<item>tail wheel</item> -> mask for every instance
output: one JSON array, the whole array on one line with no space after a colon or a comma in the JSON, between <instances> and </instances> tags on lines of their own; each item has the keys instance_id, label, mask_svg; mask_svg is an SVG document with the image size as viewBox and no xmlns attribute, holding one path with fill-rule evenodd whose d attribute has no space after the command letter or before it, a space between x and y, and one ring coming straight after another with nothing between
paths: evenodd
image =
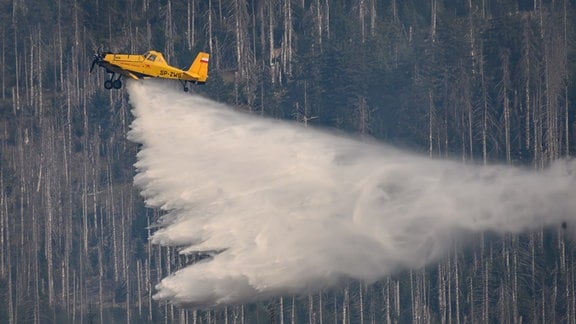
<instances>
[{"instance_id":1,"label":"tail wheel","mask_svg":"<svg viewBox=\"0 0 576 324\"><path fill-rule=\"evenodd\" d=\"M120 89L122 86L122 81L121 83L120 79L119 79L112 81L112 87L113 85L114 89Z\"/></svg>"},{"instance_id":2,"label":"tail wheel","mask_svg":"<svg viewBox=\"0 0 576 324\"><path fill-rule=\"evenodd\" d=\"M104 85L105 89L109 89L108 90L112 89L113 85L113 82L110 80L106 80L104 83Z\"/></svg>"}]
</instances>

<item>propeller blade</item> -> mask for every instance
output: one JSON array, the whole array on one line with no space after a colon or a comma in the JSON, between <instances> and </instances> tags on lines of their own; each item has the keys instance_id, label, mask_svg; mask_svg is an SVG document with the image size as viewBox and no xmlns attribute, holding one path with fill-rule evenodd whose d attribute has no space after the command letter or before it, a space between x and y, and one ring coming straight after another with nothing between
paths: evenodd
<instances>
[{"instance_id":1,"label":"propeller blade","mask_svg":"<svg viewBox=\"0 0 576 324\"><path fill-rule=\"evenodd\" d=\"M93 70L96 64L98 64L103 61L103 56L100 52L96 52L98 53L94 54L94 58L91 65L90 72L90 74Z\"/></svg>"}]
</instances>

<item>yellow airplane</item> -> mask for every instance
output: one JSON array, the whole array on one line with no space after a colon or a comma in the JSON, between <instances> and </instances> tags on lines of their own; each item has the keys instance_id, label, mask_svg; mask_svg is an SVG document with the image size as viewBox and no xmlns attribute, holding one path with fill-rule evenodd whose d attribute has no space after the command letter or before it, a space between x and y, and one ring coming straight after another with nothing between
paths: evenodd
<instances>
[{"instance_id":1,"label":"yellow airplane","mask_svg":"<svg viewBox=\"0 0 576 324\"><path fill-rule=\"evenodd\" d=\"M204 84L208 77L208 70L209 54L204 52L198 54L188 70L184 70L168 65L162 54L156 51L151 50L142 55L136 54L127 54L99 53L95 54L90 70L91 73L96 65L105 68L107 73L111 75L109 79L104 82L105 89L119 89L122 87L121 76L128 77L135 79L141 79L149 77L153 77L180 80L183 86L184 92L189 90L187 83L190 82L194 84ZM115 79L116 73L119 76Z\"/></svg>"}]
</instances>

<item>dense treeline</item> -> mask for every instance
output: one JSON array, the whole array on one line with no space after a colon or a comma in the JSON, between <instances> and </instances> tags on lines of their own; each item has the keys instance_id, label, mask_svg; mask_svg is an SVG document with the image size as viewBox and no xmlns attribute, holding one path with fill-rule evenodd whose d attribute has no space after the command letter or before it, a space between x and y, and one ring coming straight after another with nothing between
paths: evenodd
<instances>
[{"instance_id":1,"label":"dense treeline","mask_svg":"<svg viewBox=\"0 0 576 324\"><path fill-rule=\"evenodd\" d=\"M306 296L288 296L262 303L199 311L178 308L151 299L157 280L189 261L172 250L149 245L147 228L158 216L158 212L145 209L131 182L137 147L125 139L132 116L125 92L103 90L104 74L88 74L93 53L99 48L116 52L143 52L151 48L163 51L170 64L186 67L199 49L211 52L210 81L197 91L250 112L322 126L328 126L410 147L436 157L454 157L484 163L499 161L541 168L553 160L573 154L575 142L575 40L576 2L568 0L470 0L466 1L328 0L228 0L32 1L0 1L0 297L0 321L5 322L206 322L244 321L277 322L519 322L523 321L576 322L575 257L573 243L560 231L501 237L477 236L477 244L467 251L458 249L435 266L399 275L374 284L351 282L338 291L320 292Z\"/></svg>"}]
</instances>

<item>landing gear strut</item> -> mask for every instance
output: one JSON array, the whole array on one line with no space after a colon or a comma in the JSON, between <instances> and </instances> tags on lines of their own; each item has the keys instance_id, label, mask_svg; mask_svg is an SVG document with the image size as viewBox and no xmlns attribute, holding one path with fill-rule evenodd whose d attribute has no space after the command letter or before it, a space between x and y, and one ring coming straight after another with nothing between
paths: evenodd
<instances>
[{"instance_id":1,"label":"landing gear strut","mask_svg":"<svg viewBox=\"0 0 576 324\"><path fill-rule=\"evenodd\" d=\"M184 92L188 92L189 90L188 85L187 87L187 83L188 81L186 80L181 80L181 84L182 82Z\"/></svg>"}]
</instances>

